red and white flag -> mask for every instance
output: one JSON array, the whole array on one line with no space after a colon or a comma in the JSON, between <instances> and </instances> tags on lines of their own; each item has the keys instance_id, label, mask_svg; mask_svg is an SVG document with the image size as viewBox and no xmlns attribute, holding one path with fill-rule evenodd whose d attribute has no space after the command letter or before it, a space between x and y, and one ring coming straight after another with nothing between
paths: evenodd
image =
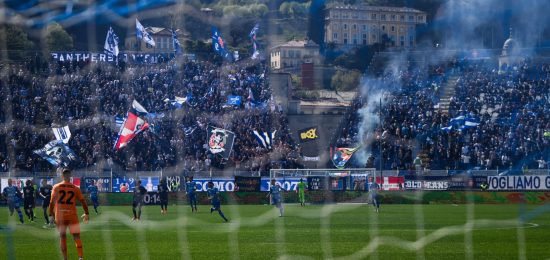
<instances>
[{"instance_id":1,"label":"red and white flag","mask_svg":"<svg viewBox=\"0 0 550 260\"><path fill-rule=\"evenodd\" d=\"M128 115L120 129L118 137L114 147L117 151L122 148L128 144L133 138L141 132L147 129L149 125L145 120L139 117L135 114L131 112L128 112Z\"/></svg>"}]
</instances>

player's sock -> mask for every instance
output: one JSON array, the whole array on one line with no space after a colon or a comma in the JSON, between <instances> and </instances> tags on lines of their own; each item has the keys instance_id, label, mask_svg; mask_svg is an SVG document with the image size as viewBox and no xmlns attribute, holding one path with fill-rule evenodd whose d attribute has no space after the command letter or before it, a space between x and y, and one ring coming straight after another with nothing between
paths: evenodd
<instances>
[{"instance_id":1,"label":"player's sock","mask_svg":"<svg viewBox=\"0 0 550 260\"><path fill-rule=\"evenodd\" d=\"M63 258L63 259L67 259L67 251L66 238L66 234L61 234L60 237L60 247L62 252Z\"/></svg>"},{"instance_id":2,"label":"player's sock","mask_svg":"<svg viewBox=\"0 0 550 260\"><path fill-rule=\"evenodd\" d=\"M138 211L138 217L136 218L140 219L141 218L141 214L142 212L140 208Z\"/></svg>"},{"instance_id":3,"label":"player's sock","mask_svg":"<svg viewBox=\"0 0 550 260\"><path fill-rule=\"evenodd\" d=\"M18 212L19 219L21 223L24 223L23 215L21 211L20 210L16 211Z\"/></svg>"},{"instance_id":4,"label":"player's sock","mask_svg":"<svg viewBox=\"0 0 550 260\"><path fill-rule=\"evenodd\" d=\"M282 205L279 207L280 215L281 216L283 216L284 212L284 209Z\"/></svg>"},{"instance_id":5,"label":"player's sock","mask_svg":"<svg viewBox=\"0 0 550 260\"><path fill-rule=\"evenodd\" d=\"M135 208L133 208L133 211L134 219L137 219L137 214Z\"/></svg>"},{"instance_id":6,"label":"player's sock","mask_svg":"<svg viewBox=\"0 0 550 260\"><path fill-rule=\"evenodd\" d=\"M43 212L46 223L46 225L49 225L50 223L48 215L46 210L44 207Z\"/></svg>"},{"instance_id":7,"label":"player's sock","mask_svg":"<svg viewBox=\"0 0 550 260\"><path fill-rule=\"evenodd\" d=\"M98 213L97 207L95 204L94 206L94 210L97 215Z\"/></svg>"},{"instance_id":8,"label":"player's sock","mask_svg":"<svg viewBox=\"0 0 550 260\"><path fill-rule=\"evenodd\" d=\"M227 222L228 220L224 215L222 211L220 210L218 210L220 216Z\"/></svg>"},{"instance_id":9,"label":"player's sock","mask_svg":"<svg viewBox=\"0 0 550 260\"><path fill-rule=\"evenodd\" d=\"M79 258L83 258L83 251L82 242L79 235L74 235L74 238L78 254Z\"/></svg>"},{"instance_id":10,"label":"player's sock","mask_svg":"<svg viewBox=\"0 0 550 260\"><path fill-rule=\"evenodd\" d=\"M35 217L33 209L30 209L31 221L35 222L34 221Z\"/></svg>"}]
</instances>

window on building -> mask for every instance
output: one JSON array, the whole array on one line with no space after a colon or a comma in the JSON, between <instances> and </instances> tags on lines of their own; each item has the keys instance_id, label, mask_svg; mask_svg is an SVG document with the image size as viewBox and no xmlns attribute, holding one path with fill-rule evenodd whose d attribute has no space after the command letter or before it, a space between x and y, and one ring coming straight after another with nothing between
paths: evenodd
<instances>
[{"instance_id":1,"label":"window on building","mask_svg":"<svg viewBox=\"0 0 550 260\"><path fill-rule=\"evenodd\" d=\"M423 16L419 15L417 18L418 21L421 22L423 21Z\"/></svg>"},{"instance_id":2,"label":"window on building","mask_svg":"<svg viewBox=\"0 0 550 260\"><path fill-rule=\"evenodd\" d=\"M372 20L376 20L377 19L377 15L378 14L375 13L371 14L371 18Z\"/></svg>"},{"instance_id":3,"label":"window on building","mask_svg":"<svg viewBox=\"0 0 550 260\"><path fill-rule=\"evenodd\" d=\"M362 34L362 38L365 39L367 38L367 34Z\"/></svg>"},{"instance_id":4,"label":"window on building","mask_svg":"<svg viewBox=\"0 0 550 260\"><path fill-rule=\"evenodd\" d=\"M381 29L382 27L382 31L386 31L386 29L385 25L382 25Z\"/></svg>"},{"instance_id":5,"label":"window on building","mask_svg":"<svg viewBox=\"0 0 550 260\"><path fill-rule=\"evenodd\" d=\"M297 50L296 52L295 50L295 57L297 58L301 58L301 51Z\"/></svg>"},{"instance_id":6,"label":"window on building","mask_svg":"<svg viewBox=\"0 0 550 260\"><path fill-rule=\"evenodd\" d=\"M332 28L333 30L337 30L338 29L338 25L337 24L333 24Z\"/></svg>"},{"instance_id":7,"label":"window on building","mask_svg":"<svg viewBox=\"0 0 550 260\"><path fill-rule=\"evenodd\" d=\"M403 15L400 16L400 21L405 21L405 16Z\"/></svg>"},{"instance_id":8,"label":"window on building","mask_svg":"<svg viewBox=\"0 0 550 260\"><path fill-rule=\"evenodd\" d=\"M363 27L362 25L363 31L367 31L367 25L363 25Z\"/></svg>"},{"instance_id":9,"label":"window on building","mask_svg":"<svg viewBox=\"0 0 550 260\"><path fill-rule=\"evenodd\" d=\"M353 30L356 30L357 29L357 25L355 24L352 25Z\"/></svg>"},{"instance_id":10,"label":"window on building","mask_svg":"<svg viewBox=\"0 0 550 260\"><path fill-rule=\"evenodd\" d=\"M349 14L348 13L344 13L343 16L344 19L348 19L349 18Z\"/></svg>"},{"instance_id":11,"label":"window on building","mask_svg":"<svg viewBox=\"0 0 550 260\"><path fill-rule=\"evenodd\" d=\"M391 20L394 21L396 20L396 15L392 14L391 16Z\"/></svg>"},{"instance_id":12,"label":"window on building","mask_svg":"<svg viewBox=\"0 0 550 260\"><path fill-rule=\"evenodd\" d=\"M395 32L395 26L391 26L391 31L394 32Z\"/></svg>"},{"instance_id":13,"label":"window on building","mask_svg":"<svg viewBox=\"0 0 550 260\"><path fill-rule=\"evenodd\" d=\"M357 40L355 37L353 40L353 44L356 45L357 45Z\"/></svg>"},{"instance_id":14,"label":"window on building","mask_svg":"<svg viewBox=\"0 0 550 260\"><path fill-rule=\"evenodd\" d=\"M405 44L405 37L404 36L400 36L400 44L402 48Z\"/></svg>"},{"instance_id":15,"label":"window on building","mask_svg":"<svg viewBox=\"0 0 550 260\"><path fill-rule=\"evenodd\" d=\"M414 37L413 36L409 36L409 46L414 46Z\"/></svg>"},{"instance_id":16,"label":"window on building","mask_svg":"<svg viewBox=\"0 0 550 260\"><path fill-rule=\"evenodd\" d=\"M414 21L414 16L413 15L409 15L408 21L409 20L410 22Z\"/></svg>"},{"instance_id":17,"label":"window on building","mask_svg":"<svg viewBox=\"0 0 550 260\"><path fill-rule=\"evenodd\" d=\"M339 39L338 38L338 33L333 33L333 40Z\"/></svg>"},{"instance_id":18,"label":"window on building","mask_svg":"<svg viewBox=\"0 0 550 260\"><path fill-rule=\"evenodd\" d=\"M387 20L386 19L386 14L381 14L380 20L381 19L383 21Z\"/></svg>"},{"instance_id":19,"label":"window on building","mask_svg":"<svg viewBox=\"0 0 550 260\"><path fill-rule=\"evenodd\" d=\"M401 34L402 33L403 33L405 29L404 28L402 25L399 30Z\"/></svg>"},{"instance_id":20,"label":"window on building","mask_svg":"<svg viewBox=\"0 0 550 260\"><path fill-rule=\"evenodd\" d=\"M348 44L348 41L345 37L343 41L344 44Z\"/></svg>"},{"instance_id":21,"label":"window on building","mask_svg":"<svg viewBox=\"0 0 550 260\"><path fill-rule=\"evenodd\" d=\"M344 24L343 27L344 30L347 30L347 24Z\"/></svg>"},{"instance_id":22,"label":"window on building","mask_svg":"<svg viewBox=\"0 0 550 260\"><path fill-rule=\"evenodd\" d=\"M377 41L377 35L373 33L372 35L371 33L371 36L373 40L373 41Z\"/></svg>"}]
</instances>

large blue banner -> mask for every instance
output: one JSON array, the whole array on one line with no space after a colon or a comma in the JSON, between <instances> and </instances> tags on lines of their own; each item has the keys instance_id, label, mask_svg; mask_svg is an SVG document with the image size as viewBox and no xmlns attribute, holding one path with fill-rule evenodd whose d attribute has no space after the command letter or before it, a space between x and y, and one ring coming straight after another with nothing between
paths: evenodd
<instances>
[{"instance_id":1,"label":"large blue banner","mask_svg":"<svg viewBox=\"0 0 550 260\"><path fill-rule=\"evenodd\" d=\"M278 184L284 189L288 191L296 191L297 189L297 184L299 183L300 179L301 178L297 178L293 177L294 178L277 178L275 179L277 184ZM270 186L271 186L269 178L262 178L261 181L261 191L269 191ZM304 182L307 182L307 179L303 179Z\"/></svg>"},{"instance_id":2,"label":"large blue banner","mask_svg":"<svg viewBox=\"0 0 550 260\"><path fill-rule=\"evenodd\" d=\"M135 188L135 185L136 181L134 177L129 177L124 176L120 177L113 177L112 184L112 192L133 192Z\"/></svg>"},{"instance_id":3,"label":"large blue banner","mask_svg":"<svg viewBox=\"0 0 550 260\"><path fill-rule=\"evenodd\" d=\"M111 182L111 178L109 177L87 177L85 178L84 179L84 184L81 188L82 192L87 192L87 188L92 185L93 181L95 181L98 188L99 192L111 192L112 185Z\"/></svg>"},{"instance_id":4,"label":"large blue banner","mask_svg":"<svg viewBox=\"0 0 550 260\"><path fill-rule=\"evenodd\" d=\"M235 189L235 182L233 178L219 178L213 179L199 178L195 178L194 181L196 182L197 188L197 192L206 192L207 188L207 183L210 181L214 182L213 183L215 188L217 188L221 192L233 192Z\"/></svg>"}]
</instances>

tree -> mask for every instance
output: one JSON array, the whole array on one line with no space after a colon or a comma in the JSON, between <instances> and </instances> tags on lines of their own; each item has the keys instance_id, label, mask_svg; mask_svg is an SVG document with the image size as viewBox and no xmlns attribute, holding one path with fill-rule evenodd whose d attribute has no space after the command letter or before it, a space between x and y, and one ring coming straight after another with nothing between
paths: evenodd
<instances>
[{"instance_id":1,"label":"tree","mask_svg":"<svg viewBox=\"0 0 550 260\"><path fill-rule=\"evenodd\" d=\"M357 70L350 70L352 71L344 70L338 70L333 76L331 81L331 85L332 89L339 91L347 91L356 89L359 85L361 77L361 73Z\"/></svg>"},{"instance_id":2,"label":"tree","mask_svg":"<svg viewBox=\"0 0 550 260\"><path fill-rule=\"evenodd\" d=\"M48 25L47 29L46 42L48 51L68 51L73 49L73 41L72 37L68 34L62 26L57 23L53 23Z\"/></svg>"},{"instance_id":3,"label":"tree","mask_svg":"<svg viewBox=\"0 0 550 260\"><path fill-rule=\"evenodd\" d=\"M384 50L383 44L375 43L376 44L358 47L335 58L333 62L334 65L343 67L347 69L358 70L364 72L367 68L376 52Z\"/></svg>"},{"instance_id":4,"label":"tree","mask_svg":"<svg viewBox=\"0 0 550 260\"><path fill-rule=\"evenodd\" d=\"M8 51L6 59L15 60L20 60L27 56L29 51L34 47L34 43L28 39L27 33L25 32L19 27L11 25L5 25L0 27L0 42L6 44L5 47ZM0 46L3 48L5 46Z\"/></svg>"},{"instance_id":5,"label":"tree","mask_svg":"<svg viewBox=\"0 0 550 260\"><path fill-rule=\"evenodd\" d=\"M324 37L325 15L324 8L325 10L324 0L313 0L310 5L308 20L308 38L320 45L322 50L324 48Z\"/></svg>"},{"instance_id":6,"label":"tree","mask_svg":"<svg viewBox=\"0 0 550 260\"><path fill-rule=\"evenodd\" d=\"M294 18L303 17L307 15L310 4L309 2L302 3L294 2L285 2L280 5L279 9L279 13L284 16L286 17L290 17Z\"/></svg>"}]
</instances>

